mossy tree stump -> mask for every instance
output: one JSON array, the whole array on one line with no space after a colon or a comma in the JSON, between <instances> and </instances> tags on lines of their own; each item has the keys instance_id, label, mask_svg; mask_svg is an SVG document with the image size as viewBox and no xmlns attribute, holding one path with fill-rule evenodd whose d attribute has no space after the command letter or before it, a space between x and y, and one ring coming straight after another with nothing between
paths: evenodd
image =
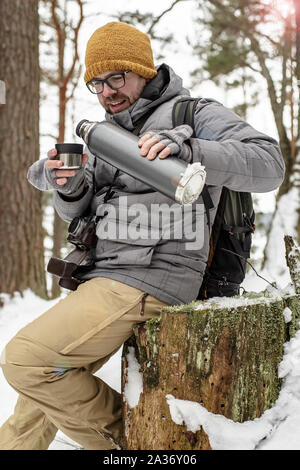
<instances>
[{"instance_id":1,"label":"mossy tree stump","mask_svg":"<svg viewBox=\"0 0 300 470\"><path fill-rule=\"evenodd\" d=\"M165 308L158 319L148 321L134 330L134 334L124 346L123 359L122 388L124 392L128 378L128 356L129 348L134 348L142 379L142 390L137 405L131 408L124 399L123 417L124 425L124 449L166 450L170 449L191 450L210 449L209 439L202 428L195 433L187 430L186 426L176 424L171 417L166 397L169 393L179 399L198 402L213 414L219 414L238 422L252 420L262 415L264 411L272 406L278 397L281 385L278 375L278 365L283 355L283 344L294 335L300 319L299 295L274 296L265 292L232 299L228 302L221 299L215 299L172 308ZM293 273L297 273L295 258L296 249L287 249L287 258L289 262L289 253L293 255L294 268L291 274L292 280L298 282ZM292 314L292 320L287 324L283 312L288 307Z\"/></svg>"}]
</instances>

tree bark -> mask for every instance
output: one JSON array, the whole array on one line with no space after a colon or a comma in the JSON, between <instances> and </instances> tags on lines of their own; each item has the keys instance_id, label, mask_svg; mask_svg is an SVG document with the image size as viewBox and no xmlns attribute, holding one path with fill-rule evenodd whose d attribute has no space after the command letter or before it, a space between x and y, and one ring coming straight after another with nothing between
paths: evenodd
<instances>
[{"instance_id":1,"label":"tree bark","mask_svg":"<svg viewBox=\"0 0 300 470\"><path fill-rule=\"evenodd\" d=\"M26 176L29 166L39 158L39 31L38 0L29 0L25 2L20 0L2 0L0 4L0 79L6 83L6 97L5 104L0 105L0 158L1 162L0 183L0 247L1 257L0 292L11 293L29 288L42 297L46 297L46 288L43 245L42 210L41 194L28 183Z\"/></svg>"},{"instance_id":2,"label":"tree bark","mask_svg":"<svg viewBox=\"0 0 300 470\"><path fill-rule=\"evenodd\" d=\"M267 297L265 293L253 294L230 300L231 307L224 299L194 303L190 305L167 308L163 310L160 318L151 320L135 329L134 334L124 346L123 357L122 389L125 397L123 413L124 433L123 449L188 450L207 450L211 448L208 437L202 428L193 434L185 425L179 425L172 421L166 396L170 394L176 398L201 403L209 412L222 415L236 422L245 422L259 417L276 402L281 388L281 381L278 377L278 365L282 359L284 343L294 336L299 325L300 313L299 295L287 296L283 298ZM130 408L126 393L130 370L128 364L130 348L134 348L142 379L142 391L137 405ZM293 281L298 286L297 267L299 263L299 252L287 238L287 259ZM283 312L286 307L292 311L292 321L286 324Z\"/></svg>"},{"instance_id":3,"label":"tree bark","mask_svg":"<svg viewBox=\"0 0 300 470\"><path fill-rule=\"evenodd\" d=\"M300 256L300 252L299 248L295 243L292 237L287 234L284 238L286 253L286 262L289 268L290 275L295 289L296 294L300 294Z\"/></svg>"}]
</instances>

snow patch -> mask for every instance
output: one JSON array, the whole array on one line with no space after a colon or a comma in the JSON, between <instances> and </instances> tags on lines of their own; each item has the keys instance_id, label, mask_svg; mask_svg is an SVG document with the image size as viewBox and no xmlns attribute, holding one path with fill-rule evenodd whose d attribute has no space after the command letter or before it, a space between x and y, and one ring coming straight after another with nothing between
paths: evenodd
<instances>
[{"instance_id":1,"label":"snow patch","mask_svg":"<svg viewBox=\"0 0 300 470\"><path fill-rule=\"evenodd\" d=\"M230 297L214 297L207 300L205 302L201 301L195 306L195 310L205 310L210 308L210 306L216 308L225 309L236 308L242 306L246 307L250 305L254 305L260 303L270 303L276 300L281 300L285 293L281 290L268 286L264 292L258 295L255 293L248 293L244 296Z\"/></svg>"},{"instance_id":2,"label":"snow patch","mask_svg":"<svg viewBox=\"0 0 300 470\"><path fill-rule=\"evenodd\" d=\"M135 351L133 346L128 348L129 351L126 357L128 366L127 369L127 382L124 388L124 397L126 401L130 408L133 408L138 405L140 395L143 391L143 387L142 376L140 372L140 365L137 360L135 356Z\"/></svg>"},{"instance_id":3,"label":"snow patch","mask_svg":"<svg viewBox=\"0 0 300 470\"><path fill-rule=\"evenodd\" d=\"M285 262L285 252L284 235L290 235L295 239L297 239L297 232L296 230L299 204L299 189L296 187L292 187L288 193L280 197L278 201L278 207L274 217L273 218L271 230L267 247L266 248L266 256L267 260L265 264L265 272L277 278L289 277L288 269Z\"/></svg>"},{"instance_id":4,"label":"snow patch","mask_svg":"<svg viewBox=\"0 0 300 470\"><path fill-rule=\"evenodd\" d=\"M287 307L283 310L284 320L285 318L285 323L287 323L291 322L292 318L292 312L289 307Z\"/></svg>"},{"instance_id":5,"label":"snow patch","mask_svg":"<svg viewBox=\"0 0 300 470\"><path fill-rule=\"evenodd\" d=\"M242 423L237 423L221 415L217 415L207 411L203 406L198 403L194 402L176 399L171 395L166 396L170 409L170 413L173 421L178 425L186 424L188 431L196 432L202 426L209 438L210 444L213 450L254 450L258 442L271 432L272 428L272 424L268 420L258 419Z\"/></svg>"}]
</instances>

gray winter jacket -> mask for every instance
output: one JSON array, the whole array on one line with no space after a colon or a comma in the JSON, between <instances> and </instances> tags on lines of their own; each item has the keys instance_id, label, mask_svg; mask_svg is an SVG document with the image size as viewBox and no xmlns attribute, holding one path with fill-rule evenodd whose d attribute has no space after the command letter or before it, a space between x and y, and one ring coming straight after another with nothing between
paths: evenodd
<instances>
[{"instance_id":1,"label":"gray winter jacket","mask_svg":"<svg viewBox=\"0 0 300 470\"><path fill-rule=\"evenodd\" d=\"M114 177L115 168L89 153L89 160L84 169L85 189L78 197L72 198L72 190L70 196L54 190L54 206L60 216L67 221L83 214L88 210L102 217L97 226L98 243L92 255L93 265L81 278L88 279L98 276L114 279L140 289L169 304L188 303L196 298L203 278L209 250L209 231L205 210L201 196L192 206L184 207L126 174L121 172L113 184L114 196L104 205L104 196ZM195 116L195 126L197 138L190 139L193 162L200 162L205 166L209 191L214 205L210 212L210 222L212 225L223 185L235 191L266 192L276 189L281 183L284 175L284 164L278 144L275 140L259 132L219 103L212 100L202 99L198 105ZM140 136L148 130L172 129L172 109L175 102L181 97L190 93L182 87L182 81L171 68L164 64L158 69L159 73L145 88L140 99L128 109L113 116L107 114L106 118L132 132L138 119L151 109L155 108L141 130ZM34 163L29 169L28 179L36 187L42 190L52 189L45 177L44 159Z\"/></svg>"}]
</instances>

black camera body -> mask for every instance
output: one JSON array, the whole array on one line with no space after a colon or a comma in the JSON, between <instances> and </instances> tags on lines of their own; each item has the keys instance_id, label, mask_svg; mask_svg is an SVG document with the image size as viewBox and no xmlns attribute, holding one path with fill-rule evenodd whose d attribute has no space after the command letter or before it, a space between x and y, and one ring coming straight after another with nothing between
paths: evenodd
<instances>
[{"instance_id":1,"label":"black camera body","mask_svg":"<svg viewBox=\"0 0 300 470\"><path fill-rule=\"evenodd\" d=\"M88 250L94 247L97 242L95 217L75 217L70 224L68 230L68 235L67 240L81 250Z\"/></svg>"},{"instance_id":2,"label":"black camera body","mask_svg":"<svg viewBox=\"0 0 300 470\"><path fill-rule=\"evenodd\" d=\"M75 272L87 256L91 249L94 248L97 242L96 227L96 220L95 215L91 217L75 217L70 224L68 230L69 234L68 234L67 240L76 247L63 259L52 257L49 261L47 267L48 272L57 276L60 277L59 284L62 287L72 290L76 290L78 286L82 282L74 277Z\"/></svg>"}]
</instances>

